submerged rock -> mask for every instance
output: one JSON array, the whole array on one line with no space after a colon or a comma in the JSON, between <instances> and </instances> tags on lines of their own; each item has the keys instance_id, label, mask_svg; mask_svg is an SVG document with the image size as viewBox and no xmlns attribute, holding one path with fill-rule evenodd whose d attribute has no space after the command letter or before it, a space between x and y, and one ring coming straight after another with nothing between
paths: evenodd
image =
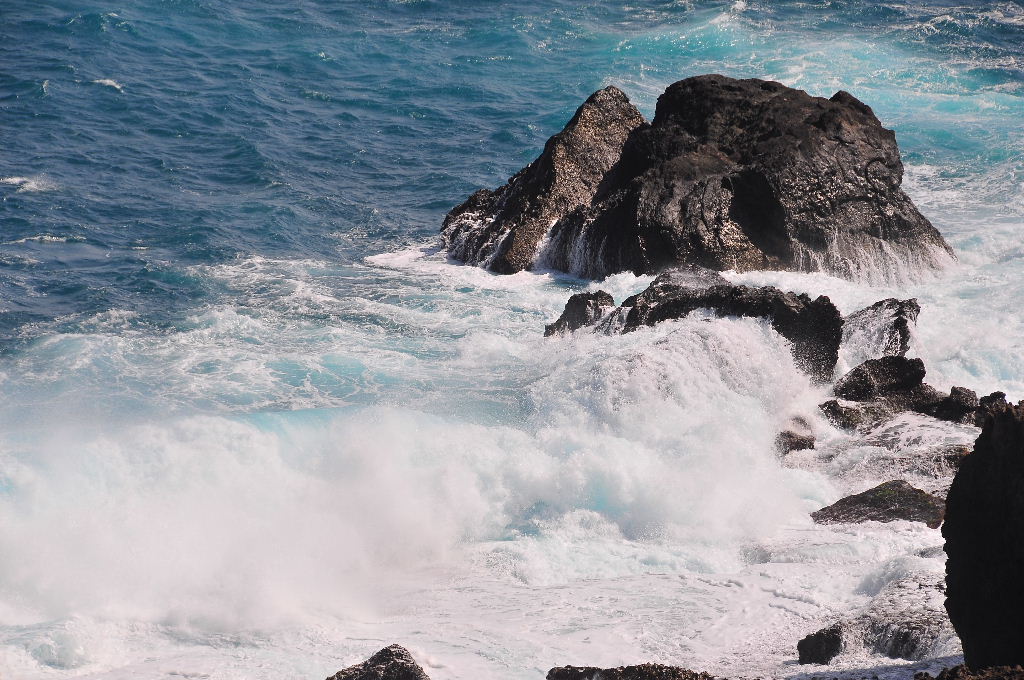
<instances>
[{"instance_id":1,"label":"submerged rock","mask_svg":"<svg viewBox=\"0 0 1024 680\"><path fill-rule=\"evenodd\" d=\"M451 256L505 273L541 265L596 279L619 272L656 273L670 265L694 264L717 270L768 269L827 272L848 278L893 279L919 269L936 268L953 255L949 246L901 189L903 169L893 132L883 127L868 106L842 90L828 100L770 81L704 75L673 83L659 98L654 119L648 125L620 91L609 88L593 95L562 132L550 139L542 155L498 190L478 192L447 216L441 237Z\"/></svg>"},{"instance_id":2,"label":"submerged rock","mask_svg":"<svg viewBox=\"0 0 1024 680\"><path fill-rule=\"evenodd\" d=\"M552 668L546 676L546 680L714 680L714 677L706 673L699 673L683 668L658 664L642 664L638 665L604 669L593 667L577 667L569 666Z\"/></svg>"},{"instance_id":3,"label":"submerged rock","mask_svg":"<svg viewBox=\"0 0 1024 680\"><path fill-rule=\"evenodd\" d=\"M827 664L842 652L844 646L842 626L837 623L809 635L799 641L797 646L798 652L798 659L800 664Z\"/></svg>"},{"instance_id":4,"label":"submerged rock","mask_svg":"<svg viewBox=\"0 0 1024 680\"><path fill-rule=\"evenodd\" d=\"M442 232L442 244L452 257L469 263L482 265L496 272L508 274L530 268L537 260L538 248L553 224L577 208L590 205L600 185L615 183L613 170L618 163L628 135L647 122L623 92L613 86L593 93L578 110L563 130L549 139L542 154L532 163L512 177L508 183L494 191L481 189L446 215Z\"/></svg>"},{"instance_id":5,"label":"submerged rock","mask_svg":"<svg viewBox=\"0 0 1024 680\"><path fill-rule=\"evenodd\" d=\"M1024 665L1024 625L1020 614L1024 611L1024 458L1024 405L1007 406L990 412L972 453L962 460L947 497L946 519L942 529L946 542L947 612L963 644L966 665L972 669Z\"/></svg>"},{"instance_id":6,"label":"submerged rock","mask_svg":"<svg viewBox=\"0 0 1024 680\"><path fill-rule=\"evenodd\" d=\"M944 510L944 503L941 499L914 487L902 480L892 480L858 494L846 497L833 504L812 513L813 520L820 524L845 523L855 523L869 521L887 522L901 520L922 522L931 528L938 528L942 521Z\"/></svg>"},{"instance_id":7,"label":"submerged rock","mask_svg":"<svg viewBox=\"0 0 1024 680\"><path fill-rule=\"evenodd\" d=\"M856 311L845 318L842 345L848 356L854 357L858 363L864 360L886 356L905 356L909 350L912 332L920 312L920 307L916 299L901 300L890 298L875 303L869 307Z\"/></svg>"},{"instance_id":8,"label":"submerged rock","mask_svg":"<svg viewBox=\"0 0 1024 680\"><path fill-rule=\"evenodd\" d=\"M331 676L326 680L428 680L430 679L405 648L395 644L381 650L362 663L346 668Z\"/></svg>"},{"instance_id":9,"label":"submerged rock","mask_svg":"<svg viewBox=\"0 0 1024 680\"><path fill-rule=\"evenodd\" d=\"M567 302L561 316L553 323L545 326L545 336L574 331L582 327L594 324L615 307L614 298L604 291L600 290L592 293L580 293L572 295Z\"/></svg>"},{"instance_id":10,"label":"submerged rock","mask_svg":"<svg viewBox=\"0 0 1024 680\"><path fill-rule=\"evenodd\" d=\"M807 420L801 417L795 417L790 420L788 429L784 430L777 435L775 441L775 448L780 454L784 455L794 451L813 449L816 443L816 438Z\"/></svg>"}]
</instances>

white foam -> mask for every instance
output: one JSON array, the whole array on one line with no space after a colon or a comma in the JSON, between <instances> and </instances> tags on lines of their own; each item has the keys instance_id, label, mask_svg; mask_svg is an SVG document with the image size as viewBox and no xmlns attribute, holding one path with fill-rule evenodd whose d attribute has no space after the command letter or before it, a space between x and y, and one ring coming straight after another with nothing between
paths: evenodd
<instances>
[{"instance_id":1,"label":"white foam","mask_svg":"<svg viewBox=\"0 0 1024 680\"><path fill-rule=\"evenodd\" d=\"M57 184L44 175L39 175L34 177L14 176L4 177L0 178L0 184L14 185L18 187L18 192L37 192L53 190L57 188Z\"/></svg>"},{"instance_id":2,"label":"white foam","mask_svg":"<svg viewBox=\"0 0 1024 680\"><path fill-rule=\"evenodd\" d=\"M98 79L90 82L104 86L112 88L119 92L123 92L123 85L117 81L112 79Z\"/></svg>"}]
</instances>

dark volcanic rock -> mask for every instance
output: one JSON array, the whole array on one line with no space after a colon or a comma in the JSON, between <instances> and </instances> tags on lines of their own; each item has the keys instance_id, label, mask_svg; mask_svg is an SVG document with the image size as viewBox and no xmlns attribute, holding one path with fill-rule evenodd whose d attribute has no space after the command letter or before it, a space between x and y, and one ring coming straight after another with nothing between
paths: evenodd
<instances>
[{"instance_id":1,"label":"dark volcanic rock","mask_svg":"<svg viewBox=\"0 0 1024 680\"><path fill-rule=\"evenodd\" d=\"M577 667L569 666L552 668L546 676L546 680L714 680L713 676L706 673L700 673L677 667L658 664L643 664L631 666L605 669L594 667Z\"/></svg>"},{"instance_id":2,"label":"dark volcanic rock","mask_svg":"<svg viewBox=\"0 0 1024 680\"><path fill-rule=\"evenodd\" d=\"M947 496L946 519L942 529L946 542L947 612L963 643L966 664L973 669L1024 664L1024 531L1024 405L1008 406L990 413L972 453L963 459Z\"/></svg>"},{"instance_id":3,"label":"dark volcanic rock","mask_svg":"<svg viewBox=\"0 0 1024 680\"><path fill-rule=\"evenodd\" d=\"M559 333L570 332L595 323L615 306L612 296L604 291L600 290L592 293L580 293L572 295L567 302L564 310L560 317L553 323L545 326L545 336L549 336Z\"/></svg>"},{"instance_id":4,"label":"dark volcanic rock","mask_svg":"<svg viewBox=\"0 0 1024 680\"><path fill-rule=\"evenodd\" d=\"M935 679L930 673L921 672L914 674L914 680L1024 680L1024 667L1018 666L1013 667L1007 666L1002 666L987 668L973 673L964 665L943 669Z\"/></svg>"},{"instance_id":5,"label":"dark volcanic rock","mask_svg":"<svg viewBox=\"0 0 1024 680\"><path fill-rule=\"evenodd\" d=\"M428 676L414 660L407 650L398 645L392 645L379 651L364 662L342 670L326 680L429 680Z\"/></svg>"},{"instance_id":6,"label":"dark volcanic rock","mask_svg":"<svg viewBox=\"0 0 1024 680\"><path fill-rule=\"evenodd\" d=\"M886 522L900 520L917 521L922 522L932 528L938 528L942 521L944 509L943 501L901 480L893 480L858 494L843 498L833 504L812 513L813 520L820 524L845 523L854 523L868 521Z\"/></svg>"},{"instance_id":7,"label":"dark volcanic rock","mask_svg":"<svg viewBox=\"0 0 1024 680\"><path fill-rule=\"evenodd\" d=\"M1008 404L1005 393L998 391L979 399L979 405L975 415L975 425L978 427L983 427L988 416L994 413L1002 411Z\"/></svg>"},{"instance_id":8,"label":"dark volcanic rock","mask_svg":"<svg viewBox=\"0 0 1024 680\"><path fill-rule=\"evenodd\" d=\"M912 332L920 312L920 307L916 299L902 300L889 298L853 313L846 317L843 330L843 349L859 361L886 356L905 356L909 349Z\"/></svg>"},{"instance_id":9,"label":"dark volcanic rock","mask_svg":"<svg viewBox=\"0 0 1024 680\"><path fill-rule=\"evenodd\" d=\"M811 449L815 447L816 439L808 421L804 418L798 416L790 419L788 429L784 430L777 435L775 442L775 448L780 454L784 455L793 451Z\"/></svg>"},{"instance_id":10,"label":"dark volcanic rock","mask_svg":"<svg viewBox=\"0 0 1024 680\"><path fill-rule=\"evenodd\" d=\"M446 216L442 232L443 245L452 257L469 263L483 265L498 273L513 273L530 267L535 261L539 245L553 224L576 208L589 206L600 184L612 182L611 172L618 162L627 137L647 121L619 89L608 87L593 94L580 108L562 131L549 139L541 156L510 179L508 183L494 191L480 190Z\"/></svg>"},{"instance_id":11,"label":"dark volcanic rock","mask_svg":"<svg viewBox=\"0 0 1024 680\"><path fill-rule=\"evenodd\" d=\"M592 115L600 124L571 125L551 140L540 158L496 192L479 192L449 214L443 230L443 242L454 257L507 273L539 264L594 278L622 271L651 274L673 264L695 264L718 270L772 269L827 272L851 278L894 279L919 268L935 268L952 256L948 245L901 189L903 169L893 132L882 127L870 108L842 90L827 100L769 81L708 75L685 79L669 86L659 99L654 120L648 126L616 89L611 104ZM563 170L551 160L560 144L572 147L576 161ZM545 234L550 237L542 253L536 249Z\"/></svg>"},{"instance_id":12,"label":"dark volcanic rock","mask_svg":"<svg viewBox=\"0 0 1024 680\"><path fill-rule=\"evenodd\" d=\"M799 664L827 664L843 650L843 630L841 625L837 623L811 634L799 641L797 645Z\"/></svg>"},{"instance_id":13,"label":"dark volcanic rock","mask_svg":"<svg viewBox=\"0 0 1024 680\"><path fill-rule=\"evenodd\" d=\"M769 320L773 328L791 343L794 357L801 368L821 382L829 381L836 364L843 321L838 311L827 297L821 296L813 300L806 295L782 291L774 287L757 288L726 283L707 285L715 279L702 278L698 270L662 274L644 291L625 300L619 310L624 320L622 331L627 332L643 326L651 326L662 321L681 318L698 309L707 309L720 316L758 317Z\"/></svg>"}]
</instances>

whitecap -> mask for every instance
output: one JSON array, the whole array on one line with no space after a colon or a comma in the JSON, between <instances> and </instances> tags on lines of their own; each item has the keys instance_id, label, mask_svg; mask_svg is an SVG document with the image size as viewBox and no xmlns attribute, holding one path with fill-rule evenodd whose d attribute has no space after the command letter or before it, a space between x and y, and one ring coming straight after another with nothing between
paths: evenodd
<instances>
[{"instance_id":1,"label":"whitecap","mask_svg":"<svg viewBox=\"0 0 1024 680\"><path fill-rule=\"evenodd\" d=\"M17 192L33 192L54 190L58 187L53 181L42 175L33 177L13 176L0 178L0 184L14 185L18 187Z\"/></svg>"},{"instance_id":2,"label":"whitecap","mask_svg":"<svg viewBox=\"0 0 1024 680\"><path fill-rule=\"evenodd\" d=\"M93 83L113 88L120 92L123 92L123 85L115 80L111 79L99 79L91 81Z\"/></svg>"}]
</instances>

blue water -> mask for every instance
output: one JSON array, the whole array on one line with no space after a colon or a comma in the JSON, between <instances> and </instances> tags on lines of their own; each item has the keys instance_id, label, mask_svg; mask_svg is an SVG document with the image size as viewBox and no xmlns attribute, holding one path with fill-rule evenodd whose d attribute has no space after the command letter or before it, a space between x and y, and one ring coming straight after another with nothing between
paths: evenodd
<instances>
[{"instance_id":1,"label":"blue water","mask_svg":"<svg viewBox=\"0 0 1024 680\"><path fill-rule=\"evenodd\" d=\"M0 7L0 458L0 626L104 613L129 620L217 617L189 603L220 587L223 564L248 574L228 587L226 610L268 587L268 575L236 557L260 536L268 564L285 547L351 568L352 557L319 553L327 533L297 533L293 505L322 492L318 479L342 483L420 556L471 541L512 538L533 520L595 511L630 540L676 533L679 546L709 540L708 519L687 502L639 500L629 485L664 481L658 457L640 472L623 472L646 450L693 456L699 442L765 459L780 405L817 398L766 329L743 324L691 327L683 354L620 360L616 345L554 350L535 336L581 281L528 273L505 281L415 253L433 244L445 212L480 186L496 187L533 158L591 92L608 84L622 88L648 117L666 84L705 72L774 79L822 96L844 88L868 103L897 137L907 169L905 188L956 249L961 264L944 278L904 290L874 290L820 277L765 274L765 279L832 296L846 312L891 293L922 299L921 347L933 381L1024 397L1024 313L1018 304L1024 287L1024 6L1017 2L567 2L225 2L217 0L141 0L130 3L7 0ZM122 507L155 520L184 552L223 547L209 563L149 586L139 571L167 562L166 545L113 510ZM798 509L798 499L826 499L832 487L794 481L785 495L762 498L764 507ZM765 369L728 365L705 370L694 356L720 356L722 344L764 358ZM320 510L368 554L380 547L352 519L353 507ZM397 486L423 503L394 517L374 503ZM669 387L634 382L636 362L663 366ZM551 580L602 575L552 559ZM627 276L605 283L619 298L647 282ZM33 654L34 664L72 668L84 661ZM668 563L715 569L682 548ZM752 417L747 433L721 434L722 426ZM534 461L534 472L506 469L505 458ZM91 517L79 545L70 517ZM135 602L142 611L110 613L110 602ZM300 609L317 597L284 587ZM82 566L49 572L49 564L78 559ZM198 516L178 517L173 508L192 503ZM683 432L643 430L673 420ZM33 548L20 561L11 559L31 535ZM382 460L390 461L387 474L363 474ZM96 597L68 598L76 582ZM431 531L418 524L422 514L439 518ZM209 499L236 499L247 514ZM442 490L420 498L417 482ZM576 468L574 455L600 459ZM250 499L270 495L266 509ZM310 576L297 566L292 582Z\"/></svg>"}]
</instances>

